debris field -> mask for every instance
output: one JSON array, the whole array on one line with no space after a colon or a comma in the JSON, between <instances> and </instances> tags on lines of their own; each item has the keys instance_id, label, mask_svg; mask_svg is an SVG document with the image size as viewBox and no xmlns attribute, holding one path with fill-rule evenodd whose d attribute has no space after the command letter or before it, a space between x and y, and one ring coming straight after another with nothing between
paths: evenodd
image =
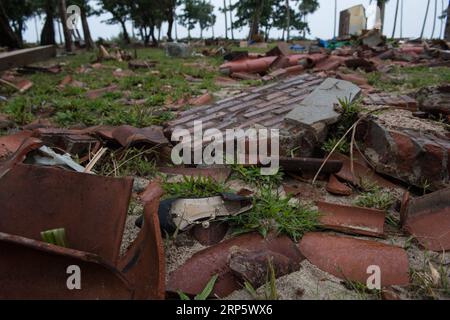
<instances>
[{"instance_id":1,"label":"debris field","mask_svg":"<svg viewBox=\"0 0 450 320\"><path fill-rule=\"evenodd\" d=\"M293 46L287 43L270 43L266 53L219 40L214 45L169 43L162 49L141 49L129 52L114 46L100 46L96 57L82 51L73 56L61 56L54 47L39 47L0 54L0 288L1 299L177 299L197 296L210 285L209 299L448 299L450 295L450 78L449 42L442 41L388 41L372 29L353 39L346 38L326 44L310 41ZM279 129L279 173L267 176L259 173L264 164L174 165L172 133L182 128L193 135L198 120L204 129ZM83 290L66 290L67 267L75 264L83 270ZM380 273L379 287L370 287L371 276Z\"/></svg>"}]
</instances>

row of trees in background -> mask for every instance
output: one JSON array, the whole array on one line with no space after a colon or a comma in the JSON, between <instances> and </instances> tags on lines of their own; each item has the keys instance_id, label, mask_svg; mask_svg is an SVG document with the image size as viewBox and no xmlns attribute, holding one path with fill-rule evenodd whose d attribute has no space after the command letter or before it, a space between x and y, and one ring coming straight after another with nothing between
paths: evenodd
<instances>
[{"instance_id":1,"label":"row of trees in background","mask_svg":"<svg viewBox=\"0 0 450 320\"><path fill-rule=\"evenodd\" d=\"M55 21L59 31L59 35L63 34L67 50L72 51L73 41L83 38L87 48L94 48L88 21L88 16L109 13L111 17L106 23L120 25L122 29L122 35L125 42L130 44L132 36L136 37L135 31L145 44L153 43L157 44L161 36L161 29L163 22L167 24L167 41L173 41L173 30L177 22L186 27L190 36L192 30L198 27L203 38L203 32L211 29L214 38L214 26L217 18L214 13L214 7L209 0L0 0L0 45L15 48L23 47L23 34L25 30L27 20L35 16L44 17L45 22L40 35L40 43L44 45L56 43ZM319 0L223 0L223 7L219 9L225 15L225 37L228 38L229 31L234 40L234 30L249 26L248 40L267 40L272 29L282 30L282 38L289 40L293 31L304 38L309 30L307 16L315 12L319 7ZM69 30L66 23L68 17L67 10L67 5L76 5L81 9L80 14L83 37L77 29ZM443 22L450 13L450 5L443 3L450 0L442 0L442 13L438 16L438 0L435 0L434 21L438 18ZM376 0L381 10L381 17L384 22L386 0ZM450 28L448 18L444 36L450 39ZM399 0L397 0L393 36L397 22ZM424 27L427 20L431 0L428 0L425 16ZM127 24L132 21L132 35L127 31ZM181 14L177 16L176 9L180 7ZM436 27L434 22L433 27L433 34Z\"/></svg>"}]
</instances>

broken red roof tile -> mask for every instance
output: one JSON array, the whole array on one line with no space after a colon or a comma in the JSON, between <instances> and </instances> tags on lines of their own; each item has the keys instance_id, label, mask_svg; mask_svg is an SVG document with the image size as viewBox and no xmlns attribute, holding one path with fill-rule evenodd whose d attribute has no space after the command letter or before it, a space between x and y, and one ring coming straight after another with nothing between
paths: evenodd
<instances>
[{"instance_id":1,"label":"broken red roof tile","mask_svg":"<svg viewBox=\"0 0 450 320\"><path fill-rule=\"evenodd\" d=\"M91 100L94 100L99 98L108 93L114 92L118 90L118 86L114 84L107 87L89 91L86 93L86 97Z\"/></svg>"},{"instance_id":2,"label":"broken red roof tile","mask_svg":"<svg viewBox=\"0 0 450 320\"><path fill-rule=\"evenodd\" d=\"M152 126L145 128L136 128L126 125L122 125L124 126L117 127L112 133L113 138L119 142L123 147L128 147L136 144L145 143L155 145L165 145L169 143L163 132L163 128L158 126Z\"/></svg>"},{"instance_id":3,"label":"broken red roof tile","mask_svg":"<svg viewBox=\"0 0 450 320\"><path fill-rule=\"evenodd\" d=\"M27 131L21 131L15 134L0 137L0 159L3 159L11 155L16 152L23 143L26 140L31 137L33 131L29 131L25 130Z\"/></svg>"},{"instance_id":4,"label":"broken red roof tile","mask_svg":"<svg viewBox=\"0 0 450 320\"><path fill-rule=\"evenodd\" d=\"M450 188L437 191L419 198L411 198L408 192L405 195L402 204L401 217L403 228L416 239L426 249L439 252L450 250Z\"/></svg>"},{"instance_id":5,"label":"broken red roof tile","mask_svg":"<svg viewBox=\"0 0 450 320\"><path fill-rule=\"evenodd\" d=\"M359 185L363 179L366 179L373 182L382 187L389 188L397 188L398 186L380 176L373 171L362 158L354 158L354 175L352 174L351 169L351 161L349 157L339 153L334 153L330 159L343 161L343 166L341 170L335 174L339 178L343 180L351 183L354 185Z\"/></svg>"},{"instance_id":6,"label":"broken red roof tile","mask_svg":"<svg viewBox=\"0 0 450 320\"><path fill-rule=\"evenodd\" d=\"M353 190L345 184L339 181L336 176L333 174L330 176L328 184L326 186L326 190L330 193L335 195L344 196L349 196L352 194Z\"/></svg>"},{"instance_id":7,"label":"broken red roof tile","mask_svg":"<svg viewBox=\"0 0 450 320\"><path fill-rule=\"evenodd\" d=\"M191 230L191 235L204 246L211 246L220 243L224 238L229 230L229 226L226 222L222 221L214 221L212 222L208 222L208 226L206 228L201 224L195 225Z\"/></svg>"},{"instance_id":8,"label":"broken red roof tile","mask_svg":"<svg viewBox=\"0 0 450 320\"><path fill-rule=\"evenodd\" d=\"M278 58L270 55L270 57L265 57L257 59L243 59L235 61L225 63L220 66L220 71L225 74L229 75L236 72L241 72L258 73L267 71L272 63Z\"/></svg>"},{"instance_id":9,"label":"broken red roof tile","mask_svg":"<svg viewBox=\"0 0 450 320\"><path fill-rule=\"evenodd\" d=\"M366 284L369 278L374 272L371 268L379 268L381 277L381 284L383 287L393 285L405 285L409 284L409 263L407 254L405 250L399 247L387 245L378 242L331 235L324 233L309 233L304 236L299 245L300 250L310 262L322 270L328 272L341 279L355 281Z\"/></svg>"},{"instance_id":10,"label":"broken red roof tile","mask_svg":"<svg viewBox=\"0 0 450 320\"><path fill-rule=\"evenodd\" d=\"M286 236L266 239L255 233L251 233L227 240L215 246L206 249L197 253L184 264L169 276L168 287L168 291L175 293L179 291L194 296L202 292L209 280L215 275L219 276L213 290L212 294L221 297L226 297L234 291L242 288L242 284L240 280L236 278L229 266L229 257L233 249L238 248L241 250L254 251L264 250L264 251L277 253L286 257L294 264L298 266L304 258L300 253L294 242Z\"/></svg>"},{"instance_id":11,"label":"broken red roof tile","mask_svg":"<svg viewBox=\"0 0 450 320\"><path fill-rule=\"evenodd\" d=\"M193 98L189 100L189 104L195 106L202 106L210 103L213 101L213 97L211 94L207 93L204 94L195 98Z\"/></svg>"},{"instance_id":12,"label":"broken red roof tile","mask_svg":"<svg viewBox=\"0 0 450 320\"><path fill-rule=\"evenodd\" d=\"M343 205L318 201L317 204L320 215L319 221L321 226L325 228L344 232L345 233L355 234L378 237L382 237L384 233L385 212L380 210Z\"/></svg>"}]
</instances>

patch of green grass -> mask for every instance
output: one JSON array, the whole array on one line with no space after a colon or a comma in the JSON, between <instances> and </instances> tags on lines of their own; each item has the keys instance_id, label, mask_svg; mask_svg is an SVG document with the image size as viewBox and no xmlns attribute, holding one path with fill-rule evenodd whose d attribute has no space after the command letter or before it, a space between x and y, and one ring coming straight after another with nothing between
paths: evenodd
<instances>
[{"instance_id":1,"label":"patch of green grass","mask_svg":"<svg viewBox=\"0 0 450 320\"><path fill-rule=\"evenodd\" d=\"M266 186L275 187L279 186L283 180L283 174L280 170L276 175L261 175L261 168L254 166L247 167L242 165L232 165L232 168L234 176L239 179L250 185L258 187Z\"/></svg>"},{"instance_id":2,"label":"patch of green grass","mask_svg":"<svg viewBox=\"0 0 450 320\"><path fill-rule=\"evenodd\" d=\"M127 124L138 127L144 127L152 125L159 125L171 119L175 116L163 108L169 100L176 101L182 98L187 98L201 95L205 91L213 92L219 89L214 82L214 78L219 75L215 66L221 62L215 58L200 58L178 59L167 57L162 49L137 49L138 58L159 61L155 68L134 70L135 75L122 78L114 77L112 73L117 68L128 70L127 62L107 61L102 62L103 67L98 69L92 69L87 73L76 73L81 66L87 66L95 60L95 53L85 53L81 52L76 55L59 58L45 63L64 63L63 71L59 74L36 73L25 77L32 81L34 85L31 89L24 93L3 92L3 87L0 87L2 94L8 97L8 102L0 102L0 113L6 113L20 125L29 123L41 116L42 110L52 109L53 113L45 116L60 126L67 127L74 125L116 125ZM93 100L86 99L86 91L107 87L113 84L118 85L118 90ZM68 86L62 90L57 86L69 74L75 80L85 84L85 88L76 88ZM123 104L125 98L146 100L145 104L139 106ZM201 78L203 81L199 83L186 82L185 75ZM159 74L153 72L158 70Z\"/></svg>"},{"instance_id":3,"label":"patch of green grass","mask_svg":"<svg viewBox=\"0 0 450 320\"><path fill-rule=\"evenodd\" d=\"M282 198L278 192L274 192L269 188L263 187L259 195L254 197L253 203L253 207L250 211L237 216L228 218L234 228L236 235L253 231L257 231L265 237L271 232L275 232L278 234L285 234L297 241L307 232L314 230L318 225L319 213L311 208L297 204L291 202L292 197L288 197Z\"/></svg>"},{"instance_id":4,"label":"patch of green grass","mask_svg":"<svg viewBox=\"0 0 450 320\"><path fill-rule=\"evenodd\" d=\"M368 73L368 77L369 83L375 87L384 91L401 91L418 89L424 87L450 83L450 68L444 67L434 67L432 68L423 66L413 67L406 67L402 68L397 66L392 71L386 74L379 72Z\"/></svg>"},{"instance_id":5,"label":"patch of green grass","mask_svg":"<svg viewBox=\"0 0 450 320\"><path fill-rule=\"evenodd\" d=\"M322 146L322 148L325 152L330 153L338 142L339 142L340 138L332 137L331 136ZM339 145L336 150L338 152L344 154L349 154L350 152L350 144L348 141L344 140Z\"/></svg>"},{"instance_id":6,"label":"patch of green grass","mask_svg":"<svg viewBox=\"0 0 450 320\"><path fill-rule=\"evenodd\" d=\"M354 205L361 207L370 208L387 211L395 202L395 198L390 192L386 191L379 187L375 185L366 185L361 187L365 190L360 196L358 196L354 202Z\"/></svg>"},{"instance_id":7,"label":"patch of green grass","mask_svg":"<svg viewBox=\"0 0 450 320\"><path fill-rule=\"evenodd\" d=\"M353 101L348 97L343 98L345 99L339 99L339 104L341 111L341 118L339 122L333 126L331 126L329 136L326 142L322 145L322 149L327 152L331 152L334 147L344 135L354 124L358 119L358 113L362 110L360 98ZM338 146L337 151L344 154L348 154L350 151L350 138L347 138Z\"/></svg>"},{"instance_id":8,"label":"patch of green grass","mask_svg":"<svg viewBox=\"0 0 450 320\"><path fill-rule=\"evenodd\" d=\"M204 198L216 196L220 194L228 191L225 185L214 180L210 177L190 177L184 176L183 181L179 182L166 182L162 185L166 193L166 197L171 198Z\"/></svg>"}]
</instances>

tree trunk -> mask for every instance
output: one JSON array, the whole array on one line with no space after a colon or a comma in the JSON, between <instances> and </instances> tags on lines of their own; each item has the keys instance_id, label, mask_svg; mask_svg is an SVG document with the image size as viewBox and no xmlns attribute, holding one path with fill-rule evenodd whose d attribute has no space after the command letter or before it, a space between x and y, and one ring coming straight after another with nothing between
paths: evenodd
<instances>
[{"instance_id":1,"label":"tree trunk","mask_svg":"<svg viewBox=\"0 0 450 320\"><path fill-rule=\"evenodd\" d=\"M232 9L232 5L231 0L229 0L229 6L230 22L230 28L232 40L234 40L234 36L233 21L233 13L231 7Z\"/></svg>"},{"instance_id":2,"label":"tree trunk","mask_svg":"<svg viewBox=\"0 0 450 320\"><path fill-rule=\"evenodd\" d=\"M434 13L433 26L432 30L431 39L435 38L434 37L435 30L436 26L437 14L437 10L438 2L439 1L435 0L435 8Z\"/></svg>"},{"instance_id":3,"label":"tree trunk","mask_svg":"<svg viewBox=\"0 0 450 320\"><path fill-rule=\"evenodd\" d=\"M259 30L260 20L262 10L263 2L262 0L261 0L257 2L259 3L258 4L257 8L256 8L252 18L250 29L248 40L250 41L256 39L259 34Z\"/></svg>"},{"instance_id":4,"label":"tree trunk","mask_svg":"<svg viewBox=\"0 0 450 320\"><path fill-rule=\"evenodd\" d=\"M337 38L336 37L336 33L337 23L337 0L335 0L334 5L334 22L333 39Z\"/></svg>"},{"instance_id":5,"label":"tree trunk","mask_svg":"<svg viewBox=\"0 0 450 320\"><path fill-rule=\"evenodd\" d=\"M381 20L382 24L381 28L381 32L382 34L384 29L385 13L385 0L378 0L377 3L377 4L380 9Z\"/></svg>"},{"instance_id":6,"label":"tree trunk","mask_svg":"<svg viewBox=\"0 0 450 320\"><path fill-rule=\"evenodd\" d=\"M290 40L290 9L289 0L286 0L286 22L287 38L288 43Z\"/></svg>"},{"instance_id":7,"label":"tree trunk","mask_svg":"<svg viewBox=\"0 0 450 320\"><path fill-rule=\"evenodd\" d=\"M447 18L445 30L445 40L450 41L450 2L449 0L449 4L447 8Z\"/></svg>"},{"instance_id":8,"label":"tree trunk","mask_svg":"<svg viewBox=\"0 0 450 320\"><path fill-rule=\"evenodd\" d=\"M22 19L19 21L18 21L16 33L19 40L19 44L22 48L23 46L23 35L24 23Z\"/></svg>"},{"instance_id":9,"label":"tree trunk","mask_svg":"<svg viewBox=\"0 0 450 320\"><path fill-rule=\"evenodd\" d=\"M65 47L67 52L71 52L74 50L73 45L73 43L70 30L67 25L67 10L66 1L64 0L58 0L59 13L61 20L62 23L65 42Z\"/></svg>"},{"instance_id":10,"label":"tree trunk","mask_svg":"<svg viewBox=\"0 0 450 320\"><path fill-rule=\"evenodd\" d=\"M439 39L442 39L443 33L443 26L445 18L442 18L440 22ZM444 12L444 0L441 0L441 13L443 16Z\"/></svg>"},{"instance_id":11,"label":"tree trunk","mask_svg":"<svg viewBox=\"0 0 450 320\"><path fill-rule=\"evenodd\" d=\"M122 28L122 32L123 34L124 40L126 44L130 44L131 42L128 31L127 30L126 26L125 21L121 20L118 20L121 22L119 22Z\"/></svg>"},{"instance_id":12,"label":"tree trunk","mask_svg":"<svg viewBox=\"0 0 450 320\"><path fill-rule=\"evenodd\" d=\"M227 9L226 0L224 0L223 3L223 7L225 19L225 38L228 39L228 22Z\"/></svg>"},{"instance_id":13,"label":"tree trunk","mask_svg":"<svg viewBox=\"0 0 450 320\"><path fill-rule=\"evenodd\" d=\"M5 46L16 49L21 47L19 40L11 27L9 23L9 20L7 16L2 3L0 1L0 35L1 33L0 40L0 45Z\"/></svg>"},{"instance_id":14,"label":"tree trunk","mask_svg":"<svg viewBox=\"0 0 450 320\"><path fill-rule=\"evenodd\" d=\"M429 10L430 2L430 0L427 1L426 13L425 11L425 16L422 29L420 37L421 39L423 38L426 24Z\"/></svg>"},{"instance_id":15,"label":"tree trunk","mask_svg":"<svg viewBox=\"0 0 450 320\"><path fill-rule=\"evenodd\" d=\"M86 48L89 50L95 49L95 44L92 38L89 26L85 9L83 8L81 11L81 19L84 37Z\"/></svg>"},{"instance_id":16,"label":"tree trunk","mask_svg":"<svg viewBox=\"0 0 450 320\"><path fill-rule=\"evenodd\" d=\"M391 36L392 40L395 36L395 34L397 22L399 7L399 1L401 0L397 0L396 7L394 22L393 32L392 33L392 38Z\"/></svg>"},{"instance_id":17,"label":"tree trunk","mask_svg":"<svg viewBox=\"0 0 450 320\"><path fill-rule=\"evenodd\" d=\"M154 46L158 46L158 41L156 37L155 36L155 27L153 24L150 28L150 33L152 40Z\"/></svg>"},{"instance_id":18,"label":"tree trunk","mask_svg":"<svg viewBox=\"0 0 450 320\"><path fill-rule=\"evenodd\" d=\"M56 43L55 37L54 16L54 10L53 1L51 0L47 0L45 9L46 13L46 18L44 26L41 32L41 34L40 41L41 45L55 45Z\"/></svg>"},{"instance_id":19,"label":"tree trunk","mask_svg":"<svg viewBox=\"0 0 450 320\"><path fill-rule=\"evenodd\" d=\"M167 38L169 42L173 42L172 33L174 21L174 14L172 9L169 11L172 12L168 15L167 19L168 27L167 34Z\"/></svg>"}]
</instances>

